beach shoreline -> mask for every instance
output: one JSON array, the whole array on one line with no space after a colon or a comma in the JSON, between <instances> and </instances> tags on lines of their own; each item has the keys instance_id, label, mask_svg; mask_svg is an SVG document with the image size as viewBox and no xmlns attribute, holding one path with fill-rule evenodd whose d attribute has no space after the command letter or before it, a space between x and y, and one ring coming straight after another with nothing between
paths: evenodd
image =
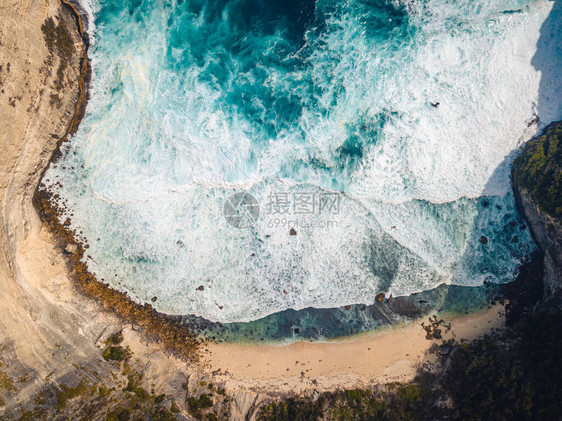
<instances>
[{"instance_id":1,"label":"beach shoreline","mask_svg":"<svg viewBox=\"0 0 562 421\"><path fill-rule=\"evenodd\" d=\"M280 395L320 391L331 391L343 388L367 387L373 384L383 384L393 382L408 382L414 379L419 367L427 359L431 346L449 340L472 340L505 326L505 309L503 305L497 304L471 314L449 318L443 314L441 319L451 324L451 328L440 340L426 339L426 333L420 324L428 319L414 321L400 326L394 326L379 332L370 332L329 342L297 342L289 344L206 344L206 356L205 363L209 370L232 389L250 388L257 391L277 390Z\"/></svg>"}]
</instances>

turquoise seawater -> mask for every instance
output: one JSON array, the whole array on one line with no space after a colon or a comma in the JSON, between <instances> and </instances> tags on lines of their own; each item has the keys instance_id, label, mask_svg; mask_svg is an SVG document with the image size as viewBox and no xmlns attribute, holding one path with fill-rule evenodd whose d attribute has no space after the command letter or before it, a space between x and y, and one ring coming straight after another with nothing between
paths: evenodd
<instances>
[{"instance_id":1,"label":"turquoise seawater","mask_svg":"<svg viewBox=\"0 0 562 421\"><path fill-rule=\"evenodd\" d=\"M89 244L86 261L98 278L165 313L198 316L221 323L254 321L270 315L266 324L284 324L293 310L334 308L350 304L371 305L377 292L402 296L432 290L442 284L470 287L510 282L535 246L515 206L509 180L510 165L519 146L548 122L562 117L558 76L545 83L544 72L533 63L540 41L559 49L559 34L540 32L555 3L545 0L316 0L280 2L265 0L101 0L88 3L93 73L87 112L76 136L63 147L63 156L51 166L43 181L47 188L57 193L81 239ZM234 227L223 215L230 196L243 191L253 196L259 206L259 219L243 219L244 229ZM327 337L350 333L323 317ZM371 326L361 314L350 312L347 325ZM558 56L544 57L545 67L559 63ZM552 100L542 98L539 91L551 88Z\"/></svg>"}]
</instances>

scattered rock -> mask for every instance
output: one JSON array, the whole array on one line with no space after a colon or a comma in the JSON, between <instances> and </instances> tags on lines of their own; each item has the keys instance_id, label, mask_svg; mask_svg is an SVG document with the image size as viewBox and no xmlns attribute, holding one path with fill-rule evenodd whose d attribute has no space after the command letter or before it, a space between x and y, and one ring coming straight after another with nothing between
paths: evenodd
<instances>
[{"instance_id":1,"label":"scattered rock","mask_svg":"<svg viewBox=\"0 0 562 421\"><path fill-rule=\"evenodd\" d=\"M156 302L157 301L157 297L155 296L151 298L152 303L153 302Z\"/></svg>"},{"instance_id":2,"label":"scattered rock","mask_svg":"<svg viewBox=\"0 0 562 421\"><path fill-rule=\"evenodd\" d=\"M347 310L348 310L352 307L350 305L346 305L343 307Z\"/></svg>"},{"instance_id":3,"label":"scattered rock","mask_svg":"<svg viewBox=\"0 0 562 421\"><path fill-rule=\"evenodd\" d=\"M431 102L431 105L435 108L436 108L441 104L438 102Z\"/></svg>"},{"instance_id":4,"label":"scattered rock","mask_svg":"<svg viewBox=\"0 0 562 421\"><path fill-rule=\"evenodd\" d=\"M301 331L300 330L299 328L295 328L294 331L295 334L297 334Z\"/></svg>"},{"instance_id":5,"label":"scattered rock","mask_svg":"<svg viewBox=\"0 0 562 421\"><path fill-rule=\"evenodd\" d=\"M293 228L291 228L289 233L290 233L291 236L295 236L297 233L295 229Z\"/></svg>"},{"instance_id":6,"label":"scattered rock","mask_svg":"<svg viewBox=\"0 0 562 421\"><path fill-rule=\"evenodd\" d=\"M381 302L383 301L385 297L385 293L381 293L383 292L380 293L375 296L375 298L377 302Z\"/></svg>"},{"instance_id":7,"label":"scattered rock","mask_svg":"<svg viewBox=\"0 0 562 421\"><path fill-rule=\"evenodd\" d=\"M451 351L452 350L452 346L448 344L444 344L439 347L439 354L444 356L448 355Z\"/></svg>"},{"instance_id":8,"label":"scattered rock","mask_svg":"<svg viewBox=\"0 0 562 421\"><path fill-rule=\"evenodd\" d=\"M203 291L205 289L203 285L201 285L196 289L199 291Z\"/></svg>"},{"instance_id":9,"label":"scattered rock","mask_svg":"<svg viewBox=\"0 0 562 421\"><path fill-rule=\"evenodd\" d=\"M439 350L439 345L436 343L434 343L429 347L428 352L430 354L436 354ZM429 339L431 339L430 337Z\"/></svg>"},{"instance_id":10,"label":"scattered rock","mask_svg":"<svg viewBox=\"0 0 562 421\"><path fill-rule=\"evenodd\" d=\"M74 254L77 250L78 249L76 245L71 243L69 243L64 249L66 253L70 254Z\"/></svg>"},{"instance_id":11,"label":"scattered rock","mask_svg":"<svg viewBox=\"0 0 562 421\"><path fill-rule=\"evenodd\" d=\"M390 304L391 303L393 299L393 295L391 293L388 299L388 303Z\"/></svg>"},{"instance_id":12,"label":"scattered rock","mask_svg":"<svg viewBox=\"0 0 562 421\"><path fill-rule=\"evenodd\" d=\"M481 236L480 241L483 245L487 244L488 242L488 240L486 236Z\"/></svg>"},{"instance_id":13,"label":"scattered rock","mask_svg":"<svg viewBox=\"0 0 562 421\"><path fill-rule=\"evenodd\" d=\"M438 339L436 340L442 339L442 331L441 326L444 327L447 333L451 328L451 324L446 324L444 319L438 320L436 315L429 317L429 324L422 322L421 326L426 333L426 340Z\"/></svg>"}]
</instances>

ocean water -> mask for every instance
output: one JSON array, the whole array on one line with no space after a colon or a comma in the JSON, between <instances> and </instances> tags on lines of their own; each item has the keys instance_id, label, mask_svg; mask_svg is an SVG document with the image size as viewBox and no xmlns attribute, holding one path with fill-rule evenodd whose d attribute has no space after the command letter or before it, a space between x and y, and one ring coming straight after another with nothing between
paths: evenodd
<instances>
[{"instance_id":1,"label":"ocean water","mask_svg":"<svg viewBox=\"0 0 562 421\"><path fill-rule=\"evenodd\" d=\"M534 66L539 41L549 43L541 29L555 3L545 0L330 0L277 2L268 0L101 0L89 2L93 76L87 113L75 137L63 147L63 156L49 168L42 183L57 194L81 239L89 244L86 262L99 279L164 313L199 316L214 322L249 322L290 309L331 308L352 304L372 304L378 292L400 296L431 290L442 284L471 287L512 281L535 246L516 208L509 181L510 166L519 146L548 122L562 117L558 77L551 77L545 86L544 72ZM258 206L237 208L233 218L231 195L247 192ZM541 61L553 67L559 59L554 55ZM550 100L539 94L550 87ZM553 31L551 44L559 42Z\"/></svg>"}]
</instances>

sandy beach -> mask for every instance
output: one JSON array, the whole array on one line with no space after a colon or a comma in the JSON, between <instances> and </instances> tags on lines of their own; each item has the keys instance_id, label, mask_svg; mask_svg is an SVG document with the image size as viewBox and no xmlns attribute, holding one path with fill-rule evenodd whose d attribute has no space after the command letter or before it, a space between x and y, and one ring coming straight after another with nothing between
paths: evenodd
<instances>
[{"instance_id":1,"label":"sandy beach","mask_svg":"<svg viewBox=\"0 0 562 421\"><path fill-rule=\"evenodd\" d=\"M12 408L30 399L49 379L73 384L84 378L99 381L116 369L101 358L100 341L111 332L124 329L125 340L156 389L172 394L181 392L181 379L211 378L233 393L232 412L234 419L245 417L248 408L267 395L287 394L363 386L379 383L410 380L433 342L426 339L419 321L387 332L365 335L333 343L302 343L255 346L210 343L206 345L203 367L190 366L163 352L161 345L147 342L138 332L103 310L99 304L82 296L73 289L63 253L52 236L44 228L32 203L34 191L59 139L64 136L73 117L79 94L78 83L81 53L84 47L78 33L74 15L57 0L9 0L0 6L0 74L2 127L0 131L0 331L1 361L5 370L15 378L27 372L32 380L17 385L17 390L7 403ZM71 65L65 69L62 88L55 87L59 58L51 56L45 44L41 26L49 16L63 20L72 35L75 49ZM455 319L450 333L457 339L472 339L502 325L502 307L496 307Z\"/></svg>"},{"instance_id":2,"label":"sandy beach","mask_svg":"<svg viewBox=\"0 0 562 421\"><path fill-rule=\"evenodd\" d=\"M420 321L403 326L391 328L382 332L365 334L337 342L319 343L300 342L287 345L208 344L208 365L211 371L229 372L217 377L225 380L232 389L240 389L248 385L257 390L276 390L280 393L333 390L344 387L365 387L370 384L394 382L406 382L412 380L420 364L425 361L427 352L433 343L440 343L441 341L427 340ZM473 339L503 326L504 320L504 308L499 304L488 309L453 319L451 330L444 335L444 339Z\"/></svg>"}]
</instances>

